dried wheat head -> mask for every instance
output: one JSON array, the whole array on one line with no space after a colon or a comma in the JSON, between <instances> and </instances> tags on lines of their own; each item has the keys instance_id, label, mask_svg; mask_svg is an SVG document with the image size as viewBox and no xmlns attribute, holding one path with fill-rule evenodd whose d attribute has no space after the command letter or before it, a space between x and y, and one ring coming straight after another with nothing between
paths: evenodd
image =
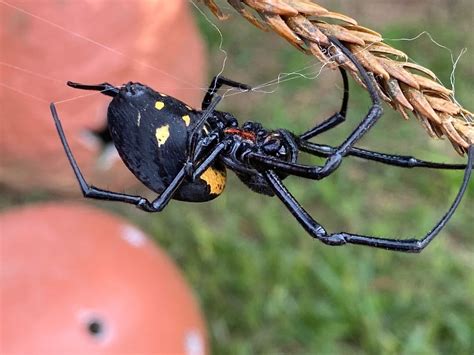
<instances>
[{"instance_id":1,"label":"dried wheat head","mask_svg":"<svg viewBox=\"0 0 474 355\"><path fill-rule=\"evenodd\" d=\"M227 0L230 5L252 24L264 30L272 30L303 52L313 55L330 68L341 66L349 72L360 85L364 86L353 63L329 40L328 36L335 37L347 47L370 74L381 98L408 120L408 112L413 112L431 137L447 137L457 152L463 156L469 146L474 144L474 115L462 107L455 101L452 91L443 86L432 71L409 61L406 54L384 43L381 34L361 26L353 19L342 14L332 12L308 0ZM219 19L227 18L213 0L202 0Z\"/></svg>"}]
</instances>

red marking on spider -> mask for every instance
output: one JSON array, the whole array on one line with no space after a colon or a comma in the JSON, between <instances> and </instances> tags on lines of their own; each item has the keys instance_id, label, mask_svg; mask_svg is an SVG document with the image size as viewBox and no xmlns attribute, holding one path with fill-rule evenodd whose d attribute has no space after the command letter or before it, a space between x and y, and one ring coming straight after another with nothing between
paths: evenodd
<instances>
[{"instance_id":1,"label":"red marking on spider","mask_svg":"<svg viewBox=\"0 0 474 355\"><path fill-rule=\"evenodd\" d=\"M256 137L255 133L247 131L242 130L237 128L228 128L223 131L227 134L230 134L237 135L243 138L244 139L254 142L256 141Z\"/></svg>"}]
</instances>

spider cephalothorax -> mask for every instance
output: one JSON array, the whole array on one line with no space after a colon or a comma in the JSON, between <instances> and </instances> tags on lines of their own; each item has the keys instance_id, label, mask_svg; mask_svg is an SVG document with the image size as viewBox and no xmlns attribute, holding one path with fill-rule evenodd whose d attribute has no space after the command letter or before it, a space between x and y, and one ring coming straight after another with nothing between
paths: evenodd
<instances>
[{"instance_id":1,"label":"spider cephalothorax","mask_svg":"<svg viewBox=\"0 0 474 355\"><path fill-rule=\"evenodd\" d=\"M269 131L263 128L261 124L257 122L245 122L240 129L232 127L224 129L225 136L229 141L229 150L223 153L222 159L227 166L234 171L241 181L249 187L252 191L270 196L275 195L264 176L255 169L250 162L247 161L246 155L253 152L259 154L265 155L285 162L296 163L298 155L298 149L293 136L290 132L282 130L274 131ZM284 179L288 174L279 174L280 179Z\"/></svg>"},{"instance_id":2,"label":"spider cephalothorax","mask_svg":"<svg viewBox=\"0 0 474 355\"><path fill-rule=\"evenodd\" d=\"M468 165L453 165L428 162L411 157L385 154L356 148L355 143L375 124L382 114L379 97L370 77L353 55L335 38L330 40L352 61L371 96L372 104L367 114L353 132L337 147L312 143L310 139L336 126L345 120L348 98L348 85L346 72L341 69L344 86L344 96L341 110L318 125L299 135L290 132L284 129L267 130L259 122L246 122L241 126L232 114L214 109L222 98L216 93L223 84L245 91L252 90L249 86L219 76L214 78L202 102L202 110L193 109L177 99L156 91L145 85L137 83L128 83L119 88L106 83L95 85L68 83L72 87L88 90L97 90L113 98L108 110L108 125L111 137L123 161L141 182L160 195L153 202L141 197L94 188L86 182L67 143L55 106L51 104L52 114L65 151L85 197L130 203L148 212L160 212L171 199L198 202L211 200L222 193L226 180L226 168L232 169L251 190L270 196L276 195L311 236L329 245L356 244L408 252L419 252L439 233L457 208L467 187L473 166L474 146L468 149ZM283 179L290 175L316 180L324 179L336 170L345 156L353 156L406 168L423 167L438 169L465 169L464 178L457 196L447 213L440 219L433 229L421 239L380 238L349 233L329 233L303 209L283 184ZM300 152L327 158L321 167L297 163Z\"/></svg>"}]
</instances>

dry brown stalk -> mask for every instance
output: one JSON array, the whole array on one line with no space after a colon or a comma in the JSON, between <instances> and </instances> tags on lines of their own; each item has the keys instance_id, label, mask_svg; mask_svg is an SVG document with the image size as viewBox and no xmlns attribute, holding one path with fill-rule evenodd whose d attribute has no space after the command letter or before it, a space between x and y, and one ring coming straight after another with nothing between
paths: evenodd
<instances>
[{"instance_id":1,"label":"dry brown stalk","mask_svg":"<svg viewBox=\"0 0 474 355\"><path fill-rule=\"evenodd\" d=\"M308 0L227 0L230 5L252 24L264 30L272 30L303 52L313 55L325 65L333 69L340 65L347 70L360 85L364 86L353 63L329 40L328 36L335 37L347 47L375 80L380 97L407 120L409 112L413 112L431 137L447 137L460 155L464 155L470 145L474 145L474 115L462 107L455 101L452 91L443 86L432 71L409 61L406 54L384 43L381 35L373 30L358 25L356 21L348 16L330 11ZM202 0L219 19L227 18L213 0Z\"/></svg>"}]
</instances>

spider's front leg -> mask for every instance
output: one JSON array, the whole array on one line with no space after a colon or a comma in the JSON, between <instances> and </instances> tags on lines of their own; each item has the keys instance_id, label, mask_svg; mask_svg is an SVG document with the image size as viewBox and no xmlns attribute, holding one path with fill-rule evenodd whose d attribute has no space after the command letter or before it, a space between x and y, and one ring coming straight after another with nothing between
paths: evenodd
<instances>
[{"instance_id":1,"label":"spider's front leg","mask_svg":"<svg viewBox=\"0 0 474 355\"><path fill-rule=\"evenodd\" d=\"M340 111L322 122L318 125L302 134L297 137L298 146L301 150L311 154L326 158L336 153L337 148L325 145L318 144L307 141L322 133L335 127L345 121L346 117L349 95L349 85L346 71L342 67L338 67L343 78L344 94ZM358 148L353 146L346 155L355 156L364 159L378 162L390 165L407 168L421 167L437 169L461 170L465 168L466 164L450 164L431 162L426 161L410 156L403 156L376 152Z\"/></svg>"},{"instance_id":2,"label":"spider's front leg","mask_svg":"<svg viewBox=\"0 0 474 355\"><path fill-rule=\"evenodd\" d=\"M381 105L381 101L373 82L370 78L367 72L360 62L355 57L339 40L333 37L329 37L331 42L352 62L357 69L360 76L368 91L372 101L372 105L367 114L361 122L341 145L337 148L335 152L328 157L324 165L319 170L316 178L319 179L326 177L338 168L341 162L343 157L349 153L356 142L362 138L374 125L383 114L383 110Z\"/></svg>"},{"instance_id":3,"label":"spider's front leg","mask_svg":"<svg viewBox=\"0 0 474 355\"><path fill-rule=\"evenodd\" d=\"M394 166L405 168L426 168L448 170L463 170L466 168L466 164L455 164L432 162L419 159L412 156L398 155L384 153L353 147L348 154L348 156L354 156L366 160L373 161L384 164ZM335 152L336 148L328 145L318 144L303 140L298 141L298 150L320 157L327 157Z\"/></svg>"},{"instance_id":4,"label":"spider's front leg","mask_svg":"<svg viewBox=\"0 0 474 355\"><path fill-rule=\"evenodd\" d=\"M383 112L380 99L367 72L350 51L341 44L336 38L330 37L330 39L353 63L359 71L359 74L368 90L372 101L372 105L364 119L342 144L334 149L327 157L325 163L321 166L311 166L294 163L286 162L264 154L253 152L248 152L245 157L248 164L258 169L274 169L284 173L317 180L323 179L332 173L340 166L343 157L349 154L353 148L354 144L374 125L381 116ZM296 137L295 140L304 141L301 137Z\"/></svg>"},{"instance_id":5,"label":"spider's front leg","mask_svg":"<svg viewBox=\"0 0 474 355\"><path fill-rule=\"evenodd\" d=\"M425 248L438 234L445 226L453 215L459 205L466 190L471 176L474 163L474 146L470 146L468 150L468 161L461 186L454 201L446 213L430 231L425 236L420 239L414 239L382 238L371 236L360 235L343 232L330 234L315 220L307 213L286 188L276 173L272 170L265 170L261 171L268 183L276 194L307 232L313 237L328 245L337 245L352 244L361 245L403 252L419 252Z\"/></svg>"}]
</instances>

